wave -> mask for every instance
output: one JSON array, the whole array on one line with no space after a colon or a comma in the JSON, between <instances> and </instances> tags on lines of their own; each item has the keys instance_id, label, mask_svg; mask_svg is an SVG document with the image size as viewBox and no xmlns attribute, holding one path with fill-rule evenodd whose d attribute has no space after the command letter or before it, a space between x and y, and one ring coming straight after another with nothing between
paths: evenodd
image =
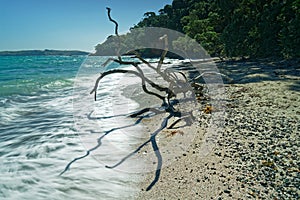
<instances>
[{"instance_id":1,"label":"wave","mask_svg":"<svg viewBox=\"0 0 300 200\"><path fill-rule=\"evenodd\" d=\"M136 109L138 105L129 99L122 96L121 89L132 83L124 79L124 75L109 76L102 80L98 90L98 101L94 103L94 96L89 94L99 73L105 69L98 64L104 60L87 59L80 69L76 78L75 77L79 66L73 66L74 62L78 64L79 60L73 61L68 58L55 58L56 61L49 58L39 58L31 57L24 61L13 61L16 69L16 76L10 75L11 79L1 80L0 91L0 159L1 166L0 171L0 199L53 199L96 199L100 197L106 199L119 199L132 197L136 189L132 184L139 182L139 177L119 171L109 170L104 167L103 162L112 162L120 158L122 154L108 154L113 149L122 149L121 153L129 151L130 146L135 144L138 139L130 137L122 132L115 133L103 147L94 155L76 163L64 176L58 176L63 170L69 161L78 156L84 155L89 147L95 143L100 134L114 127L133 123L125 117L111 118L100 120L93 120L94 125L86 124L80 132L78 128L78 120L75 110L79 108L84 109L89 108L85 101L91 102L91 107L94 111L94 117L106 116L120 114L125 114ZM86 115L77 116L87 119ZM41 74L34 74L35 70ZM101 153L104 157L99 157Z\"/></svg>"}]
</instances>

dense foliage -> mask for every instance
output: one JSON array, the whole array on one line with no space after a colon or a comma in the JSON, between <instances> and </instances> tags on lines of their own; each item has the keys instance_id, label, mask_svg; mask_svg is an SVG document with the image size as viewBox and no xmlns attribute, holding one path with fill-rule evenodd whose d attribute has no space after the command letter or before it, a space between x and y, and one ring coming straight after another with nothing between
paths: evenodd
<instances>
[{"instance_id":1,"label":"dense foliage","mask_svg":"<svg viewBox=\"0 0 300 200\"><path fill-rule=\"evenodd\" d=\"M145 13L144 18L136 25L132 28L147 27L162 27L167 28L181 32L196 40L213 56L262 58L263 57L280 57L291 58L300 56L300 13L299 8L300 4L300 0L198 0L173 0L172 5L167 5L156 14L155 12L149 12ZM96 49L98 53L105 52L105 45L110 44L107 40L105 43L97 46ZM177 45L186 42L185 38L178 38L172 45Z\"/></svg>"}]
</instances>

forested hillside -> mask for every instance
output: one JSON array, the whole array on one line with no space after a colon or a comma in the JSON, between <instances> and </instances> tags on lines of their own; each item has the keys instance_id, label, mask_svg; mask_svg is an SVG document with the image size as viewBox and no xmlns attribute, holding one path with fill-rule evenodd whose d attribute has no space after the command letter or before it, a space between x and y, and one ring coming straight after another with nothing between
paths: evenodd
<instances>
[{"instance_id":1,"label":"forested hillside","mask_svg":"<svg viewBox=\"0 0 300 200\"><path fill-rule=\"evenodd\" d=\"M136 25L132 29L143 27L162 27L167 28L181 32L196 40L213 56L230 57L246 57L255 58L276 57L291 58L300 57L300 0L197 0L173 0L172 5L167 5L156 13L154 12L148 12L144 14L144 18ZM96 54L101 55L107 55L111 53L111 44L116 44L116 36L109 36L106 42L96 46ZM186 38L178 38L172 45L179 45L186 42ZM122 35L124 45L130 45L126 40L126 35Z\"/></svg>"}]
</instances>

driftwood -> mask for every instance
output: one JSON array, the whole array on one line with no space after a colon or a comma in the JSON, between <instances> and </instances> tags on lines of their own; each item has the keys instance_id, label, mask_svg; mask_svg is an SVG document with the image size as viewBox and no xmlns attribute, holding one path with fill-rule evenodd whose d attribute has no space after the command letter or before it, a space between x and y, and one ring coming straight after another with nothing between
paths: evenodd
<instances>
[{"instance_id":1,"label":"driftwood","mask_svg":"<svg viewBox=\"0 0 300 200\"><path fill-rule=\"evenodd\" d=\"M109 134L114 131L139 124L145 117L152 117L149 115L169 114L163 120L159 128L152 133L149 139L142 144L135 150L126 156L117 163L111 166L105 166L109 169L115 168L140 151L145 146L150 143L157 159L157 164L155 173L155 177L146 189L148 191L156 184L159 179L162 167L163 159L156 141L156 137L163 129L174 129L176 125L181 121L185 122L185 126L190 126L193 122L194 118L191 111L188 112L176 109L176 105L180 102L176 98L179 94L185 97L187 93L192 91L191 85L186 78L185 74L176 70L168 69L163 70L162 67L163 66L165 57L168 51L168 35L163 35L159 40L164 43L164 49L156 66L142 58L136 51L131 51L140 62L124 61L119 53L120 52L120 48L116 50L117 58L110 58L103 64L104 66L111 62L115 62L120 64L133 66L135 70L116 69L103 72L96 81L94 87L89 94L94 94L95 102L97 99L97 90L102 78L109 75L118 73L131 74L140 78L143 91L147 94L160 99L162 103L159 108L153 108L151 107L142 109L133 113L129 113L128 117L133 118L137 118L134 124L112 129L104 133L97 141L97 145L87 151L85 155L73 159L65 168L62 174L69 170L72 164L78 160L85 158L93 151L100 147L102 143L102 139ZM142 63L151 69L165 81L168 85L168 87L163 87L156 83L146 76L140 66ZM107 8L108 19L115 24L115 34L118 38L119 47L121 44L118 32L118 24L111 16L111 9ZM173 118L179 118L172 123L172 124L168 126L168 121ZM97 120L97 118L92 118L91 113L87 116L91 120ZM193 98L186 98L185 101L192 101L196 99L192 97Z\"/></svg>"}]
</instances>

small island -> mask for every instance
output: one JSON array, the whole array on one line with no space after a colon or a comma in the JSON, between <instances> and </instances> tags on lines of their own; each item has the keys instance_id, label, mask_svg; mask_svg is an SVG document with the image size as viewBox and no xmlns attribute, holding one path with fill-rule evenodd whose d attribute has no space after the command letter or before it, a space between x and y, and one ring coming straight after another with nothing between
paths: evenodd
<instances>
[{"instance_id":1,"label":"small island","mask_svg":"<svg viewBox=\"0 0 300 200\"><path fill-rule=\"evenodd\" d=\"M82 51L74 50L50 50L46 49L44 50L31 50L13 51L2 51L0 52L0 56L75 56L84 55L88 55L91 53Z\"/></svg>"}]
</instances>

